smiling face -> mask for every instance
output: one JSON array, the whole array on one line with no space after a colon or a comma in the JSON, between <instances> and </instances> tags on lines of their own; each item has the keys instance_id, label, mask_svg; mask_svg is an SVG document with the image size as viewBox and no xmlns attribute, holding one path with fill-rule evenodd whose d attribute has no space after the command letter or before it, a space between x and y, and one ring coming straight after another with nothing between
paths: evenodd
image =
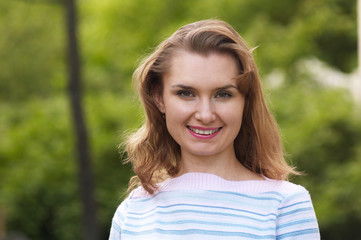
<instances>
[{"instance_id":1,"label":"smiling face","mask_svg":"<svg viewBox=\"0 0 361 240\"><path fill-rule=\"evenodd\" d=\"M172 58L169 72L163 76L163 94L158 96L156 99L159 110L166 115L166 123L168 131L175 141L180 145L182 161L185 157L196 156L234 157L234 150L233 143L241 127L244 104L245 103L244 96L239 92L236 78L239 74L239 68L233 56L229 54L211 53L206 56L185 51L180 51Z\"/></svg>"}]
</instances>

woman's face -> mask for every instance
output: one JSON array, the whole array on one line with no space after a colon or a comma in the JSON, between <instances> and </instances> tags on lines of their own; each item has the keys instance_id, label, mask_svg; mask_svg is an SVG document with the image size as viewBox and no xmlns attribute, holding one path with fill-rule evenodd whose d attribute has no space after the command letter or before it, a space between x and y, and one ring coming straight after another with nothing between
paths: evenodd
<instances>
[{"instance_id":1,"label":"woman's face","mask_svg":"<svg viewBox=\"0 0 361 240\"><path fill-rule=\"evenodd\" d=\"M157 97L157 105L161 112L165 113L167 129L175 141L180 145L182 157L189 155L198 156L207 156L225 154L234 154L234 150L233 143L240 129L242 122L242 118L245 101L244 97L238 90L236 77L239 73L238 65L233 57L229 54L212 53L207 56L189 52L183 51L178 53L172 58L171 63L170 71L163 76L163 94Z\"/></svg>"}]
</instances>

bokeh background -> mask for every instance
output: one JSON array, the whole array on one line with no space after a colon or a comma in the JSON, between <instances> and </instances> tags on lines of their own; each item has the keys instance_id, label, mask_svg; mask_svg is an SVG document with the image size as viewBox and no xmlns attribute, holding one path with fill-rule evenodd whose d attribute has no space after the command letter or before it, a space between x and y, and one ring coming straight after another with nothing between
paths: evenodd
<instances>
[{"instance_id":1,"label":"bokeh background","mask_svg":"<svg viewBox=\"0 0 361 240\"><path fill-rule=\"evenodd\" d=\"M126 131L132 131L141 125L143 112L131 83L131 75L142 57L150 53L158 43L184 24L207 18L218 18L229 22L246 40L251 47L257 47L254 53L259 69L268 103L280 126L288 160L305 174L299 177L292 177L292 181L303 185L310 191L319 222L322 239L361 239L361 104L360 79L357 75L357 23L356 0L138 0L78 0L76 4L77 24L77 37L80 56L82 104L89 143L91 191L95 203L98 234L91 239L107 239L113 213L123 197L129 178L132 174L131 166L122 164L122 156L118 147ZM84 223L84 202L81 197L78 177L80 173L77 157L76 140L68 88L67 28L65 0L0 0L0 239L63 240L85 239L87 227Z\"/></svg>"}]
</instances>

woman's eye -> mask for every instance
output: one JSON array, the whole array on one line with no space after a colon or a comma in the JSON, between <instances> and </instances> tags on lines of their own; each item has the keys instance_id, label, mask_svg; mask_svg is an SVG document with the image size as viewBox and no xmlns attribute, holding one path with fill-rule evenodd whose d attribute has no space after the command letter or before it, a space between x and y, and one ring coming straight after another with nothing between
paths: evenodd
<instances>
[{"instance_id":1,"label":"woman's eye","mask_svg":"<svg viewBox=\"0 0 361 240\"><path fill-rule=\"evenodd\" d=\"M185 90L180 90L182 91L178 91L177 94L177 95L181 97L188 98L193 97L194 95L191 91Z\"/></svg>"},{"instance_id":2,"label":"woman's eye","mask_svg":"<svg viewBox=\"0 0 361 240\"><path fill-rule=\"evenodd\" d=\"M220 92L216 94L216 98L227 99L227 98L231 98L232 96L232 94L228 92Z\"/></svg>"}]
</instances>

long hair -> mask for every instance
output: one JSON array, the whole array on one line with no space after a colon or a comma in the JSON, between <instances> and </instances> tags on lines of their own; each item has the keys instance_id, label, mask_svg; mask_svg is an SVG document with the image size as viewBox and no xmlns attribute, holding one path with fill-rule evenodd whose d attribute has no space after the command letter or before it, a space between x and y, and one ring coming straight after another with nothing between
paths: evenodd
<instances>
[{"instance_id":1,"label":"long hair","mask_svg":"<svg viewBox=\"0 0 361 240\"><path fill-rule=\"evenodd\" d=\"M138 131L128 137L125 149L128 155L127 161L131 162L136 175L130 181L130 189L140 184L148 193L153 194L157 187L157 183L167 178L176 176L180 168L180 147L173 139L168 132L165 121L155 102L155 96L163 91L163 77L170 69L170 60L177 52L182 50L204 55L212 53L230 53L236 60L240 69L240 74L238 78L238 88L245 97L245 105L241 128L234 142L235 153L238 160L247 168L254 172L265 176L269 178L282 180L288 178L289 174L298 174L295 170L286 163L277 124L266 105L257 68L252 55L252 50L248 48L245 42L237 32L228 24L219 20L204 20L183 26L167 39L162 42L151 55L144 59L133 75L146 115L144 124Z\"/></svg>"}]
</instances>

